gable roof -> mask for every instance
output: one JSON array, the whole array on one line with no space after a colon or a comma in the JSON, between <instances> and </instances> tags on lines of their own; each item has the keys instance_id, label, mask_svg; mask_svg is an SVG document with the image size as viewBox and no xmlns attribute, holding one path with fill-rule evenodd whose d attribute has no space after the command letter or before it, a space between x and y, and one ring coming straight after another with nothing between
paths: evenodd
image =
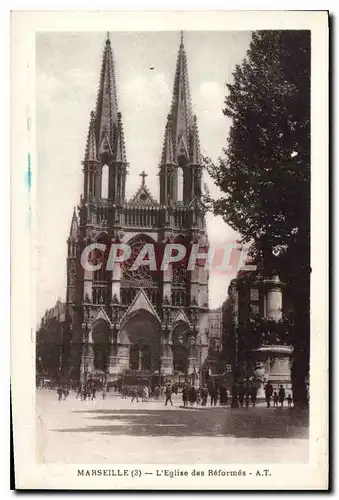
<instances>
[{"instance_id":1,"label":"gable roof","mask_svg":"<svg viewBox=\"0 0 339 500\"><path fill-rule=\"evenodd\" d=\"M181 321L189 325L190 323L190 322L187 317L183 309L180 309L175 317L173 321L173 325L180 322Z\"/></svg>"},{"instance_id":2,"label":"gable roof","mask_svg":"<svg viewBox=\"0 0 339 500\"><path fill-rule=\"evenodd\" d=\"M111 322L107 314L103 308L101 307L99 310L98 314L96 316L92 321L92 323L96 322L101 319L107 322L109 323L107 324L111 324Z\"/></svg>"},{"instance_id":3,"label":"gable roof","mask_svg":"<svg viewBox=\"0 0 339 500\"><path fill-rule=\"evenodd\" d=\"M140 289L133 301L121 320L122 325L126 319L131 315L137 311L144 310L148 312L152 315L156 317L160 324L161 321L157 313L149 299L143 289Z\"/></svg>"},{"instance_id":4,"label":"gable roof","mask_svg":"<svg viewBox=\"0 0 339 500\"><path fill-rule=\"evenodd\" d=\"M139 187L135 195L130 199L128 203L130 204L150 206L151 205L157 205L157 202L152 196L146 185L144 184Z\"/></svg>"}]
</instances>

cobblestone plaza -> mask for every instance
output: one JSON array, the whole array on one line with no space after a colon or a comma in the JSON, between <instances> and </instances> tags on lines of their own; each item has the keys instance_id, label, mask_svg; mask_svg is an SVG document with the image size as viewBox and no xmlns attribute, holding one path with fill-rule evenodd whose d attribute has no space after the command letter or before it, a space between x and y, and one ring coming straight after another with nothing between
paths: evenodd
<instances>
[{"instance_id":1,"label":"cobblestone plaza","mask_svg":"<svg viewBox=\"0 0 339 500\"><path fill-rule=\"evenodd\" d=\"M182 407L181 395L173 397L173 407L164 407L164 401L133 402L112 393L104 401L98 397L93 401L79 401L72 392L66 401L58 401L56 392L42 389L37 391L37 461L45 463L145 463L183 464L188 463L247 463L270 462L280 463L303 462L308 461L308 415L289 408L267 408L261 403L254 408L206 407L197 406L186 408Z\"/></svg>"}]
</instances>

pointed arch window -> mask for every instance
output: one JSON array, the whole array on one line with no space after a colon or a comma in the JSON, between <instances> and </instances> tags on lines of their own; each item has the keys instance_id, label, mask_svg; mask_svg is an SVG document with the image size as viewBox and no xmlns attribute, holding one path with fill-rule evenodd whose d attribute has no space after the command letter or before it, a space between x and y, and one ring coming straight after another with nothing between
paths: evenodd
<instances>
[{"instance_id":1,"label":"pointed arch window","mask_svg":"<svg viewBox=\"0 0 339 500\"><path fill-rule=\"evenodd\" d=\"M102 180L101 187L101 198L108 198L108 194L109 174L109 169L106 163L102 168L102 173L101 182Z\"/></svg>"},{"instance_id":2,"label":"pointed arch window","mask_svg":"<svg viewBox=\"0 0 339 500\"><path fill-rule=\"evenodd\" d=\"M179 201L183 201L183 196L184 178L183 169L180 167L178 167L177 174L177 200Z\"/></svg>"},{"instance_id":3,"label":"pointed arch window","mask_svg":"<svg viewBox=\"0 0 339 500\"><path fill-rule=\"evenodd\" d=\"M99 282L106 283L111 280L112 271L107 271L107 262L110 251L110 244L108 235L105 233L103 233L98 236L96 241L106 245L106 250L103 252L98 249L93 252L92 262L96 265L101 263L101 268L93 273L94 283Z\"/></svg>"}]
</instances>

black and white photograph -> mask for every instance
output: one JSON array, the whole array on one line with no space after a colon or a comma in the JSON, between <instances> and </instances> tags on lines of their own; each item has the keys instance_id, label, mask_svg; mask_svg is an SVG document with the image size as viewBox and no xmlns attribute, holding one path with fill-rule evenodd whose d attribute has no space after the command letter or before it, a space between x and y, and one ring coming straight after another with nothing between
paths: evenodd
<instances>
[{"instance_id":1,"label":"black and white photograph","mask_svg":"<svg viewBox=\"0 0 339 500\"><path fill-rule=\"evenodd\" d=\"M324 406L319 420L311 420L314 408L311 352L320 345L319 360L326 374L327 321L313 306L311 283L326 266L326 257L313 249L313 196L314 168L321 168L327 177L326 137L323 131L325 165L313 160L313 119L311 99L314 42L312 21L298 29L283 23L261 29L241 29L229 23L224 29L186 27L184 22L175 29L118 29L108 20L104 29L38 29L31 44L35 59L30 74L34 98L27 124L34 147L28 153L26 188L34 200L28 216L32 257L30 335L33 340L30 357L31 397L34 432L31 455L36 467L70 467L74 481L102 481L103 489L136 488L159 488L171 481L169 488L202 489L207 483L218 489L272 487L287 489L290 482L306 489L309 484L281 475L279 467L309 467L320 460L311 447L315 421L320 425L319 443L326 449L326 386L315 404ZM322 472L314 488L326 488L326 452L322 451ZM58 472L53 477L53 490L70 486ZM327 225L326 200L320 200L320 225ZM326 14L318 12L320 32L326 41ZM319 105L327 108L326 98L319 96ZM51 487L42 478L39 488ZM325 196L320 182L317 195Z\"/></svg>"}]
</instances>

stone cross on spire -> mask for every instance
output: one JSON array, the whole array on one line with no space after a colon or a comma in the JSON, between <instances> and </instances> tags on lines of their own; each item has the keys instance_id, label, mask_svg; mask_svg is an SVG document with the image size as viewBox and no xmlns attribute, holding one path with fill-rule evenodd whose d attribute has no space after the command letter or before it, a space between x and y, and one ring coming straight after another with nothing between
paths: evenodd
<instances>
[{"instance_id":1,"label":"stone cross on spire","mask_svg":"<svg viewBox=\"0 0 339 500\"><path fill-rule=\"evenodd\" d=\"M141 178L142 176L142 186L146 185L145 184L145 178L149 175L147 174L146 174L144 170L139 174L140 176Z\"/></svg>"}]
</instances>

